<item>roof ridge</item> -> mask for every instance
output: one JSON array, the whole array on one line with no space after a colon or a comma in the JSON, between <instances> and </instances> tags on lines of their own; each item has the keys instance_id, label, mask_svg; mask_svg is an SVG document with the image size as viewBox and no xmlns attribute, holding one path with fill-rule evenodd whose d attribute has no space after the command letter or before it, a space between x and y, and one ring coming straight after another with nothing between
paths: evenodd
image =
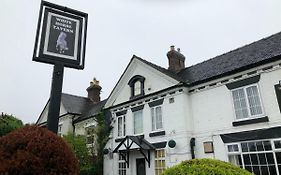
<instances>
[{"instance_id":1,"label":"roof ridge","mask_svg":"<svg viewBox=\"0 0 281 175\"><path fill-rule=\"evenodd\" d=\"M179 73L183 71L192 67L193 67L197 66L206 62L208 62L217 58L224 55L229 54L238 50L249 46L256 43L266 40L268 40L276 35L281 33L281 32L280 32L273 34L269 36L265 37L261 39L259 39L255 41L244 45L237 48L224 53L213 57L209 59L203 61L190 66L183 69L179 72Z\"/></svg>"},{"instance_id":2,"label":"roof ridge","mask_svg":"<svg viewBox=\"0 0 281 175\"><path fill-rule=\"evenodd\" d=\"M76 97L82 98L89 99L88 97L78 96L80 95L75 95L67 93L62 92L62 95L66 95Z\"/></svg>"},{"instance_id":3,"label":"roof ridge","mask_svg":"<svg viewBox=\"0 0 281 175\"><path fill-rule=\"evenodd\" d=\"M177 80L178 81L182 81L182 79L175 73L169 70L158 65L144 59L135 55L133 55L133 59L134 58L138 59L146 64L147 64L157 69L164 74L172 78Z\"/></svg>"}]
</instances>

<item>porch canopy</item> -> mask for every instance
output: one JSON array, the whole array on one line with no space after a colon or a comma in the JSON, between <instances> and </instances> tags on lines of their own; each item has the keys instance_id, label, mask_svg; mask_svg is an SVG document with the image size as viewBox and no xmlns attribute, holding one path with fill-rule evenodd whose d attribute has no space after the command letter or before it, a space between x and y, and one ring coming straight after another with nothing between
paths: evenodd
<instances>
[{"instance_id":1,"label":"porch canopy","mask_svg":"<svg viewBox=\"0 0 281 175\"><path fill-rule=\"evenodd\" d=\"M141 136L126 136L125 138L121 140L121 141L113 151L113 153L119 153L119 155L123 157L125 161L128 168L129 168L129 157L130 151L136 151L134 150L140 151L140 152L144 157L147 162L149 167L150 167L150 152L151 150L155 150L155 147Z\"/></svg>"}]
</instances>

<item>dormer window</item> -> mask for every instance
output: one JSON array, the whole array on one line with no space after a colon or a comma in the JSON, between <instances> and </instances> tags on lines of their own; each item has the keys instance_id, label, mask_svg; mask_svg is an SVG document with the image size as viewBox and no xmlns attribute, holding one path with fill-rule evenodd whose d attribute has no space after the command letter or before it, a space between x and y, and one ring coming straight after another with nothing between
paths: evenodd
<instances>
[{"instance_id":1,"label":"dormer window","mask_svg":"<svg viewBox=\"0 0 281 175\"><path fill-rule=\"evenodd\" d=\"M140 81L136 81L134 85L134 95L136 96L141 94L141 82Z\"/></svg>"},{"instance_id":2,"label":"dormer window","mask_svg":"<svg viewBox=\"0 0 281 175\"><path fill-rule=\"evenodd\" d=\"M130 87L131 91L131 95L130 99L137 98L135 97L143 96L144 94L144 84L145 78L143 76L139 75L134 75L136 76L132 77L128 83L128 84Z\"/></svg>"}]
</instances>

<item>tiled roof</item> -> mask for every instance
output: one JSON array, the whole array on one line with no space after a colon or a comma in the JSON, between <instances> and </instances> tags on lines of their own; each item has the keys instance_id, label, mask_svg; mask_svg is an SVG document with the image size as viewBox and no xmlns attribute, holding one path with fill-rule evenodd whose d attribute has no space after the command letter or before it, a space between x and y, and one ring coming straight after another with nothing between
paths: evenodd
<instances>
[{"instance_id":1,"label":"tiled roof","mask_svg":"<svg viewBox=\"0 0 281 175\"><path fill-rule=\"evenodd\" d=\"M224 54L213 58L192 66L186 68L182 70L176 74L166 69L147 61L135 56L134 57L151 66L157 70L181 82L185 83L190 86L195 85L228 75L229 75L248 69L267 63L281 59L281 32L260 40L245 46L239 48Z\"/></svg>"},{"instance_id":2,"label":"tiled roof","mask_svg":"<svg viewBox=\"0 0 281 175\"><path fill-rule=\"evenodd\" d=\"M273 61L280 59L281 51L281 32L276 34L242 47L219 56L213 58L198 64L186 68L177 74L183 79L186 84L194 85L227 75L229 75L241 71Z\"/></svg>"},{"instance_id":3,"label":"tiled roof","mask_svg":"<svg viewBox=\"0 0 281 175\"><path fill-rule=\"evenodd\" d=\"M67 113L80 115L78 119L75 120L75 122L78 122L89 118L99 113L102 109L105 104L106 100L104 100L98 103L93 103L89 98L62 93L61 101L67 112Z\"/></svg>"}]
</instances>

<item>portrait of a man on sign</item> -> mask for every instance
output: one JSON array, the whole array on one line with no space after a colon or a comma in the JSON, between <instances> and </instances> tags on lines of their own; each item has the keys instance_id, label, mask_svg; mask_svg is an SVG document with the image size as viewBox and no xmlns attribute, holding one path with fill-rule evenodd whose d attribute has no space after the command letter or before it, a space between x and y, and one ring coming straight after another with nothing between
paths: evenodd
<instances>
[{"instance_id":1,"label":"portrait of a man on sign","mask_svg":"<svg viewBox=\"0 0 281 175\"><path fill-rule=\"evenodd\" d=\"M47 16L46 32L46 36L44 42L44 48L43 53L48 55L57 56L69 59L76 59L77 55L79 27L79 20L69 18L53 13L49 12Z\"/></svg>"}]
</instances>

